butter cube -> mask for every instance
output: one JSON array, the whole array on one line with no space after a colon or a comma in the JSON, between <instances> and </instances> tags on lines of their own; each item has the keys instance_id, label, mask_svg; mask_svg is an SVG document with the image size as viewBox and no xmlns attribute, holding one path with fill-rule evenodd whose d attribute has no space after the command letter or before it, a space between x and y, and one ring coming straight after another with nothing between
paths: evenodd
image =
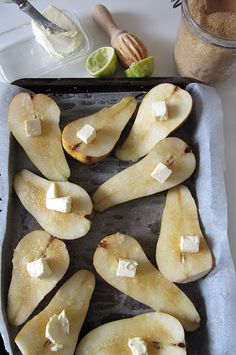
<instances>
[{"instance_id":1,"label":"butter cube","mask_svg":"<svg viewBox=\"0 0 236 355\"><path fill-rule=\"evenodd\" d=\"M147 343L141 338L139 337L135 337L133 338L128 340L128 345L133 355L148 355L147 347Z\"/></svg>"},{"instance_id":2,"label":"butter cube","mask_svg":"<svg viewBox=\"0 0 236 355\"><path fill-rule=\"evenodd\" d=\"M52 345L50 350L53 352L57 352L61 350L63 347L63 345L58 343L51 343L54 345Z\"/></svg>"},{"instance_id":3,"label":"butter cube","mask_svg":"<svg viewBox=\"0 0 236 355\"><path fill-rule=\"evenodd\" d=\"M180 241L180 248L181 252L186 253L197 253L199 252L200 244L200 240L199 236L195 235L197 236L181 236Z\"/></svg>"},{"instance_id":4,"label":"butter cube","mask_svg":"<svg viewBox=\"0 0 236 355\"><path fill-rule=\"evenodd\" d=\"M66 337L64 336L69 334L69 321L67 317L66 316L65 310L64 310L58 315L54 314L49 320L46 326L45 333L45 337L51 341L52 345L52 346L50 350L54 352L58 351L63 348L63 343L65 338Z\"/></svg>"},{"instance_id":5,"label":"butter cube","mask_svg":"<svg viewBox=\"0 0 236 355\"><path fill-rule=\"evenodd\" d=\"M160 162L151 174L152 177L158 181L158 182L163 183L169 178L172 173L172 170L168 168L165 164L161 163Z\"/></svg>"},{"instance_id":6,"label":"butter cube","mask_svg":"<svg viewBox=\"0 0 236 355\"><path fill-rule=\"evenodd\" d=\"M56 198L46 199L46 207L47 209L56 211L64 213L68 213L72 210L71 209L72 200L70 196L65 196L67 197L62 197Z\"/></svg>"},{"instance_id":7,"label":"butter cube","mask_svg":"<svg viewBox=\"0 0 236 355\"><path fill-rule=\"evenodd\" d=\"M55 183L51 183L48 190L47 191L46 195L46 199L52 199L57 197L56 185Z\"/></svg>"},{"instance_id":8,"label":"butter cube","mask_svg":"<svg viewBox=\"0 0 236 355\"><path fill-rule=\"evenodd\" d=\"M135 277L138 264L136 261L128 259L119 259L119 262L116 275L122 277L126 277L133 278Z\"/></svg>"},{"instance_id":9,"label":"butter cube","mask_svg":"<svg viewBox=\"0 0 236 355\"><path fill-rule=\"evenodd\" d=\"M157 101L153 103L152 104L152 109L153 117L158 120L163 121L168 119L168 110L167 105L165 101Z\"/></svg>"},{"instance_id":10,"label":"butter cube","mask_svg":"<svg viewBox=\"0 0 236 355\"><path fill-rule=\"evenodd\" d=\"M92 142L96 137L96 131L91 125L87 124L85 124L76 134L78 138L82 140L85 144L88 144Z\"/></svg>"},{"instance_id":11,"label":"butter cube","mask_svg":"<svg viewBox=\"0 0 236 355\"><path fill-rule=\"evenodd\" d=\"M47 262L44 258L40 258L36 260L28 263L27 262L26 266L28 273L32 278L42 279L46 277L51 275L51 270Z\"/></svg>"},{"instance_id":12,"label":"butter cube","mask_svg":"<svg viewBox=\"0 0 236 355\"><path fill-rule=\"evenodd\" d=\"M25 125L26 135L31 137L40 136L41 134L41 120L38 118L34 119L27 120L25 121Z\"/></svg>"}]
</instances>

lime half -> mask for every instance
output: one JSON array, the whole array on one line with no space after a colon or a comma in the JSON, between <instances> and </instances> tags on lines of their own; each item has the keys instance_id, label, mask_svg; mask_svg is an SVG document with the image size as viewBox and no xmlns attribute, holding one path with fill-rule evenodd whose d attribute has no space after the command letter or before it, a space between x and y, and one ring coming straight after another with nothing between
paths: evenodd
<instances>
[{"instance_id":1,"label":"lime half","mask_svg":"<svg viewBox=\"0 0 236 355\"><path fill-rule=\"evenodd\" d=\"M97 78L106 77L110 76L114 74L117 68L117 59L116 54L114 48L110 47L102 47L91 53L87 59L86 66L86 68L89 74Z\"/></svg>"},{"instance_id":2,"label":"lime half","mask_svg":"<svg viewBox=\"0 0 236 355\"><path fill-rule=\"evenodd\" d=\"M130 78L139 77L150 77L152 74L154 70L154 57L152 56L150 56L138 62L131 65L125 72L126 76Z\"/></svg>"}]
</instances>

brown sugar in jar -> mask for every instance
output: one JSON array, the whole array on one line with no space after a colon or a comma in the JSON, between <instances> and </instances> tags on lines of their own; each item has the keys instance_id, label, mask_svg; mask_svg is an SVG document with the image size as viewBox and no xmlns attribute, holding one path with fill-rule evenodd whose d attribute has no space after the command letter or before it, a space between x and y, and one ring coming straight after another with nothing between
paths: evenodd
<instances>
[{"instance_id":1,"label":"brown sugar in jar","mask_svg":"<svg viewBox=\"0 0 236 355\"><path fill-rule=\"evenodd\" d=\"M177 69L180 75L192 77L205 82L210 83L228 76L236 69L236 12L217 12L206 16L206 9L205 0L182 0L182 12L181 21L178 32L175 47L175 61Z\"/></svg>"}]
</instances>

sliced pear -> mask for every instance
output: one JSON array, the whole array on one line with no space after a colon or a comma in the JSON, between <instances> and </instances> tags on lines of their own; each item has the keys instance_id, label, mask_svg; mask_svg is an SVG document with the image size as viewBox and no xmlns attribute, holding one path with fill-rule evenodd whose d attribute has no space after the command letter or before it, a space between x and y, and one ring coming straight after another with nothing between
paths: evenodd
<instances>
[{"instance_id":1,"label":"sliced pear","mask_svg":"<svg viewBox=\"0 0 236 355\"><path fill-rule=\"evenodd\" d=\"M40 230L36 230L24 236L18 244L14 252L12 261L13 265L12 277L9 290L7 312L9 322L13 325L21 325L29 316L41 301L55 286L65 273L69 265L69 255L66 246L62 241L52 237L47 232ZM30 277L27 270L27 264L43 257L46 261L51 271L51 274L41 279Z\"/></svg>"},{"instance_id":2,"label":"sliced pear","mask_svg":"<svg viewBox=\"0 0 236 355\"><path fill-rule=\"evenodd\" d=\"M149 153L154 146L161 140L165 138L173 131L181 125L188 117L192 108L192 97L188 92L172 84L164 83L153 88L146 94L139 108L138 113L133 126L128 137L122 146L116 150L116 156L122 160L131 160L135 161ZM164 101L167 103L168 113L168 119L161 121L154 118L152 110L152 104L158 101Z\"/></svg>"},{"instance_id":3,"label":"sliced pear","mask_svg":"<svg viewBox=\"0 0 236 355\"><path fill-rule=\"evenodd\" d=\"M63 285L57 292L45 309L29 321L20 331L17 335L15 341L23 355L35 354L39 355L44 354L52 354L50 341L45 336L45 332L46 326L50 319L54 314L59 315L64 310L69 322L69 334L66 334L62 341L63 348L57 352L61 355L66 355L74 353L80 331L87 313L90 301L95 285L95 279L93 273L86 270L80 270L73 275L70 279L66 281Z\"/></svg>"},{"instance_id":4,"label":"sliced pear","mask_svg":"<svg viewBox=\"0 0 236 355\"><path fill-rule=\"evenodd\" d=\"M152 308L157 311L168 313L179 320L186 330L192 331L198 328L200 323L200 318L198 313L190 299L175 285L166 279L150 262L147 258L140 244L133 238L127 235L117 233L103 239L100 243L95 252L93 261L95 269L102 278L114 287L140 302ZM138 264L136 275L134 278L122 277L116 276L119 259L130 259L136 261Z\"/></svg>"},{"instance_id":5,"label":"sliced pear","mask_svg":"<svg viewBox=\"0 0 236 355\"><path fill-rule=\"evenodd\" d=\"M39 169L42 174L50 180L61 181L67 180L70 175L70 170L65 157L61 142L61 132L59 126L60 110L56 103L52 99L45 95L41 94L30 95L29 93L21 93L16 95L10 103L8 117L10 129L16 139L23 148L26 153L35 166ZM27 136L25 129L25 121L33 119L36 116L40 117L41 127L42 132L40 136L33 137Z\"/></svg>"},{"instance_id":6,"label":"sliced pear","mask_svg":"<svg viewBox=\"0 0 236 355\"><path fill-rule=\"evenodd\" d=\"M111 322L103 325L93 330L84 337L79 344L75 353L75 355L90 355L94 354L113 355L130 355L131 353L128 343L129 339L140 337L147 345L147 350L148 354L182 355L186 354L185 336L182 326L178 320L168 314L152 312L153 313L146 313L130 318Z\"/></svg>"},{"instance_id":7,"label":"sliced pear","mask_svg":"<svg viewBox=\"0 0 236 355\"><path fill-rule=\"evenodd\" d=\"M127 201L159 192L163 191L179 184L191 176L195 168L196 164L194 155L186 143L178 138L170 137L161 141L153 148L149 154L137 163L115 175L103 183L96 191L93 196L94 208L98 211L102 211L110 207L121 203ZM159 182L150 175L159 163L163 163L172 170L171 176L163 183Z\"/></svg>"},{"instance_id":8,"label":"sliced pear","mask_svg":"<svg viewBox=\"0 0 236 355\"><path fill-rule=\"evenodd\" d=\"M46 209L46 193L50 186L51 182L38 176L27 170L22 170L15 175L14 182L14 188L22 204L33 216L42 227L45 230L52 235L61 239L77 239L87 234L90 228L91 224L92 202L87 192L78 185L68 182L56 182L58 196L62 197L69 196L72 198L72 207L70 213L63 213L52 210Z\"/></svg>"},{"instance_id":9,"label":"sliced pear","mask_svg":"<svg viewBox=\"0 0 236 355\"><path fill-rule=\"evenodd\" d=\"M84 163L93 163L104 159L111 152L118 140L125 126L131 117L137 105L135 98L130 96L125 97L119 102L109 108L105 108L89 116L75 120L67 125L64 129L62 135L62 141L64 149L74 158ZM90 144L86 144L79 139L75 134L86 124L91 125L96 131L96 137Z\"/></svg>"},{"instance_id":10,"label":"sliced pear","mask_svg":"<svg viewBox=\"0 0 236 355\"><path fill-rule=\"evenodd\" d=\"M186 186L180 185L168 191L164 210L162 218L161 229L156 250L156 260L159 269L166 278L173 282L177 282L184 283L194 281L206 275L212 268L212 256L199 224L197 208L194 200L190 192ZM181 236L199 236L200 240L200 248L198 253L181 253L180 248L180 240Z\"/></svg>"}]
</instances>

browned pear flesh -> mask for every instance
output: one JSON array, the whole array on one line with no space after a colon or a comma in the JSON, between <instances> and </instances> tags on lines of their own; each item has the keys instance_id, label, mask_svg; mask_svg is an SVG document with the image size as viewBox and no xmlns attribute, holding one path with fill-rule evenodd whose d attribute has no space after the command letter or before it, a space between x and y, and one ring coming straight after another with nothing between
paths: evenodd
<instances>
[{"instance_id":1,"label":"browned pear flesh","mask_svg":"<svg viewBox=\"0 0 236 355\"><path fill-rule=\"evenodd\" d=\"M10 103L8 115L9 126L12 133L18 142L23 148L29 158L33 163L46 178L57 181L66 181L70 175L70 170L65 157L61 142L61 132L59 127L60 109L54 101L46 95L42 94L37 94L31 95L28 93L21 93L16 95ZM25 128L25 121L33 119L35 117L39 117L41 124L41 135L33 137L27 136Z\"/></svg>"},{"instance_id":2,"label":"browned pear flesh","mask_svg":"<svg viewBox=\"0 0 236 355\"><path fill-rule=\"evenodd\" d=\"M84 163L93 163L104 159L111 152L118 140L122 132L135 110L137 103L134 97L127 96L113 106L105 108L89 116L78 119L68 124L64 129L62 135L62 142L65 150L74 158ZM85 124L91 125L96 131L96 138L91 143L87 144L78 138L76 134Z\"/></svg>"},{"instance_id":3,"label":"browned pear flesh","mask_svg":"<svg viewBox=\"0 0 236 355\"><path fill-rule=\"evenodd\" d=\"M63 347L57 353L61 355L69 355L74 353L78 339L79 334L88 310L90 301L95 285L95 278L92 272L85 270L80 270L70 277L57 292L46 308L28 322L20 331L17 335L15 341L23 355L33 355L50 354L55 353L51 351L52 344L45 336L45 332L46 326L50 319L54 314L59 315L64 310L69 323L69 334L66 334L62 341Z\"/></svg>"},{"instance_id":4,"label":"browned pear flesh","mask_svg":"<svg viewBox=\"0 0 236 355\"><path fill-rule=\"evenodd\" d=\"M20 325L26 320L41 301L55 286L65 273L69 265L69 255L65 244L59 239L51 237L47 232L40 230L35 230L22 238L14 251L12 263L13 263L12 279L11 280L8 296L7 314L9 322L13 325ZM51 271L51 274L41 279L30 277L27 271L27 264L43 257L46 261Z\"/></svg>"},{"instance_id":5,"label":"browned pear flesh","mask_svg":"<svg viewBox=\"0 0 236 355\"><path fill-rule=\"evenodd\" d=\"M173 131L181 125L188 117L192 108L192 97L188 92L175 85L167 83L163 83L152 88L145 96L139 108L138 113L133 126L124 144L116 150L116 156L122 160L131 160L135 161L149 153L154 146L161 140L165 138ZM153 114L152 104L158 101L165 101L167 105L168 115L168 119L162 121L155 118Z\"/></svg>"},{"instance_id":6,"label":"browned pear flesh","mask_svg":"<svg viewBox=\"0 0 236 355\"><path fill-rule=\"evenodd\" d=\"M157 311L169 314L178 319L186 330L193 331L199 327L200 323L200 317L196 309L190 299L175 285L164 277L150 262L146 256L140 244L133 238L127 235L117 233L103 239L98 246L95 252L93 260L94 266L99 275L107 282L122 292ZM121 277L116 276L119 259L130 259L136 261L138 265L135 278Z\"/></svg>"},{"instance_id":7,"label":"browned pear flesh","mask_svg":"<svg viewBox=\"0 0 236 355\"><path fill-rule=\"evenodd\" d=\"M171 137L162 140L154 147L148 155L138 162L115 175L106 181L97 189L92 198L94 202L94 208L98 211L102 211L108 208L121 203L141 197L151 195L168 189L181 183L190 177L195 169L196 163L195 157L190 147L185 142L178 138ZM151 176L151 174L159 163L162 163L172 170L172 173L168 179L163 183L159 182Z\"/></svg>"},{"instance_id":8,"label":"browned pear flesh","mask_svg":"<svg viewBox=\"0 0 236 355\"><path fill-rule=\"evenodd\" d=\"M199 222L197 208L194 200L189 190L186 186L181 185L169 190L167 194L166 202L162 218L161 228L156 250L156 260L159 269L166 278L173 282L184 283L194 281L206 275L212 268L212 256L206 241L201 230ZM180 242L181 236L199 236L200 240L200 247L198 253L181 253L180 246Z\"/></svg>"},{"instance_id":9,"label":"browned pear flesh","mask_svg":"<svg viewBox=\"0 0 236 355\"><path fill-rule=\"evenodd\" d=\"M87 234L91 225L91 217L93 206L90 198L88 194L84 189L77 185L69 182L57 182L56 184L58 197L63 197L70 196L72 199L72 205L70 213L63 213L46 208L46 194L52 182L42 178L27 170L22 170L15 175L14 182L14 188L22 204L45 230L52 235L61 239L77 239Z\"/></svg>"},{"instance_id":10,"label":"browned pear flesh","mask_svg":"<svg viewBox=\"0 0 236 355\"><path fill-rule=\"evenodd\" d=\"M185 337L183 328L179 321L170 315L159 312L153 312L149 313L145 313L131 318L114 321L100 326L89 333L82 339L77 348L75 355L91 355L95 354L110 355L130 355L131 351L128 345L128 340L139 336L147 345L147 350L148 354L177 355L186 355L186 350Z\"/></svg>"}]
</instances>

